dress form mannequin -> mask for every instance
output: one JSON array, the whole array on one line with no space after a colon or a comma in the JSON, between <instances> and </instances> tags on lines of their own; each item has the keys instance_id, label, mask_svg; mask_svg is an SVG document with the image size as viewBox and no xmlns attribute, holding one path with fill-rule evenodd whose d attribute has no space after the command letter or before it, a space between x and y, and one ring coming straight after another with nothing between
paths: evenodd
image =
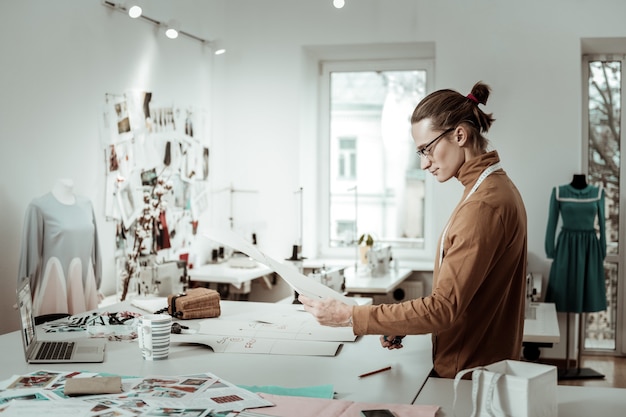
<instances>
[{"instance_id":1,"label":"dress form mannequin","mask_svg":"<svg viewBox=\"0 0 626 417\"><path fill-rule=\"evenodd\" d=\"M56 199L63 204L72 205L76 203L76 198L74 192L74 184L73 180L65 178L57 180L54 185L51 192Z\"/></svg>"},{"instance_id":2,"label":"dress form mannequin","mask_svg":"<svg viewBox=\"0 0 626 417\"><path fill-rule=\"evenodd\" d=\"M92 203L87 197L74 193L74 182L70 179L61 178L55 182L50 192L33 199L27 208L24 223L22 246L18 279L30 279L33 298L33 312L35 317L53 314L75 314L94 309L98 307L98 289L101 282L102 268L96 222Z\"/></svg>"},{"instance_id":3,"label":"dress form mannequin","mask_svg":"<svg viewBox=\"0 0 626 417\"><path fill-rule=\"evenodd\" d=\"M604 378L604 375L592 369L581 367L581 353L584 347L585 333L583 325L585 313L601 311L607 308L604 268L603 264L606 252L604 192L602 188L587 183L585 174L575 174L569 184L555 187L552 192L545 245L547 257L553 259L545 300L556 304L557 311L567 313L566 330L566 348L565 369L559 369L559 379L571 379ZM570 352L570 313L578 314L577 367L569 368ZM562 227L557 236L557 224L560 217L562 223ZM594 229L597 221L600 230Z\"/></svg>"},{"instance_id":4,"label":"dress form mannequin","mask_svg":"<svg viewBox=\"0 0 626 417\"><path fill-rule=\"evenodd\" d=\"M573 177L572 182L569 184L573 187L577 189L583 189L588 186L587 185L586 179L586 175L582 174L574 174Z\"/></svg>"}]
</instances>

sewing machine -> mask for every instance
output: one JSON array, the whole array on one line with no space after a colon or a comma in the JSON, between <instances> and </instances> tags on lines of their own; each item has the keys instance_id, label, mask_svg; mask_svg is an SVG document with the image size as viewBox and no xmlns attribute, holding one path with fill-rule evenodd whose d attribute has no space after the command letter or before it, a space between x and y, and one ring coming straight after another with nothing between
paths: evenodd
<instances>
[{"instance_id":1,"label":"sewing machine","mask_svg":"<svg viewBox=\"0 0 626 417\"><path fill-rule=\"evenodd\" d=\"M139 276L140 284L144 295L151 295L166 296L170 294L182 292L187 288L187 273L186 262L182 261L167 261L160 263L149 263L142 266Z\"/></svg>"},{"instance_id":2,"label":"sewing machine","mask_svg":"<svg viewBox=\"0 0 626 417\"><path fill-rule=\"evenodd\" d=\"M325 266L321 268L316 269L309 273L308 277L340 293L343 293L345 290L345 279L344 272L343 268L337 268L327 269Z\"/></svg>"},{"instance_id":3,"label":"sewing machine","mask_svg":"<svg viewBox=\"0 0 626 417\"><path fill-rule=\"evenodd\" d=\"M367 259L367 264L370 271L371 276L382 276L386 275L389 271L390 264L392 260L391 245L375 245L369 249L366 255Z\"/></svg>"},{"instance_id":4,"label":"sewing machine","mask_svg":"<svg viewBox=\"0 0 626 417\"><path fill-rule=\"evenodd\" d=\"M525 310L525 319L535 319L535 310L532 304L538 301L541 295L542 281L542 275L540 274L528 273L526 277L526 287Z\"/></svg>"}]
</instances>

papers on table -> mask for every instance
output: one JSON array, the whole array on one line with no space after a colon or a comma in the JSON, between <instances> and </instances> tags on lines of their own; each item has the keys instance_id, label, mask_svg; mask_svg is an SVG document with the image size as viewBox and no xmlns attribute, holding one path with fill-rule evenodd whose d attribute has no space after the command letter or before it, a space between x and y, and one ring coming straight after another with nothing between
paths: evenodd
<instances>
[{"instance_id":1,"label":"papers on table","mask_svg":"<svg viewBox=\"0 0 626 417\"><path fill-rule=\"evenodd\" d=\"M200 322L200 327L197 333L210 334L214 334L245 337L298 340L305 341L323 341L330 342L353 341L356 339L351 327L334 327L322 326L316 323L310 323L305 320L300 320L297 316L290 319L285 319L270 322L266 321L206 320Z\"/></svg>"},{"instance_id":2,"label":"papers on table","mask_svg":"<svg viewBox=\"0 0 626 417\"><path fill-rule=\"evenodd\" d=\"M239 235L228 229L215 229L206 235L207 238L221 243L234 249L241 251L257 261L269 267L277 273L297 292L311 298L324 298L329 297L337 299L349 305L356 305L355 301L322 284L307 277L299 272L291 266L280 262L270 257L264 253L257 247L248 242Z\"/></svg>"},{"instance_id":3,"label":"papers on table","mask_svg":"<svg viewBox=\"0 0 626 417\"><path fill-rule=\"evenodd\" d=\"M356 338L351 327L335 327L321 326L308 314L304 314L292 305L274 305L266 305L271 308L269 313L259 315L241 314L232 316L198 320L189 325L192 329L181 334L171 334L171 343L194 343L208 346L216 353L264 354L314 356L335 356L343 342L354 342ZM167 298L155 299L133 299L132 304L147 311L154 311L150 307L167 303Z\"/></svg>"},{"instance_id":4,"label":"papers on table","mask_svg":"<svg viewBox=\"0 0 626 417\"><path fill-rule=\"evenodd\" d=\"M295 305L268 305L265 313L243 313L225 318L215 318L202 320L194 325L194 334L172 335L172 343L196 343L210 346L215 352L318 356L334 356L343 342L353 342L356 338L351 327L332 327L322 326L318 323L308 314L303 314Z\"/></svg>"},{"instance_id":5,"label":"papers on table","mask_svg":"<svg viewBox=\"0 0 626 417\"><path fill-rule=\"evenodd\" d=\"M71 398L64 395L65 381L69 378L98 378L99 374L80 372L63 372L42 370L25 375L14 376L0 383L0 414L4 416L43 415L47 417L66 416L153 416L180 415L201 417L214 413L224 413L252 408L273 406L273 403L249 391L239 387L210 373L180 376L122 377L122 394L92 395Z\"/></svg>"},{"instance_id":6,"label":"papers on table","mask_svg":"<svg viewBox=\"0 0 626 417\"><path fill-rule=\"evenodd\" d=\"M180 335L172 335L172 343L193 343L206 345L212 348L213 352L220 353L224 352L231 353L254 354L292 355L307 356L335 356L341 344L340 342L304 341L248 337L223 335L219 336L203 334L182 334Z\"/></svg>"}]
</instances>

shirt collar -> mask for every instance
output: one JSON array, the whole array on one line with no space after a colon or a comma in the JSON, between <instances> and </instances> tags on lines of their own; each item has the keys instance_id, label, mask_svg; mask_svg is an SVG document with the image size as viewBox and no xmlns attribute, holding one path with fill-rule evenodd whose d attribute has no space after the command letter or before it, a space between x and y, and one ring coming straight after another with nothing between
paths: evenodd
<instances>
[{"instance_id":1,"label":"shirt collar","mask_svg":"<svg viewBox=\"0 0 626 417\"><path fill-rule=\"evenodd\" d=\"M464 187L472 186L477 179L486 168L500 161L497 151L492 151L480 155L465 162L460 168L457 175L457 178Z\"/></svg>"}]
</instances>

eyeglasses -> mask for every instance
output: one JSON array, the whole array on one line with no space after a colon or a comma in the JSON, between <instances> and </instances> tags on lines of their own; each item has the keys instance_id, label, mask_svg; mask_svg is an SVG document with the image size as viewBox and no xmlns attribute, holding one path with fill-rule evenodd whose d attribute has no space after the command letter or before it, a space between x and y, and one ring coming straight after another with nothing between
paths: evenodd
<instances>
[{"instance_id":1,"label":"eyeglasses","mask_svg":"<svg viewBox=\"0 0 626 417\"><path fill-rule=\"evenodd\" d=\"M435 142L436 142L447 134L453 131L456 128L450 128L446 130L441 134L421 148L416 150L416 152L420 158L424 158L431 154L432 149L428 149L430 148L434 148Z\"/></svg>"}]
</instances>

